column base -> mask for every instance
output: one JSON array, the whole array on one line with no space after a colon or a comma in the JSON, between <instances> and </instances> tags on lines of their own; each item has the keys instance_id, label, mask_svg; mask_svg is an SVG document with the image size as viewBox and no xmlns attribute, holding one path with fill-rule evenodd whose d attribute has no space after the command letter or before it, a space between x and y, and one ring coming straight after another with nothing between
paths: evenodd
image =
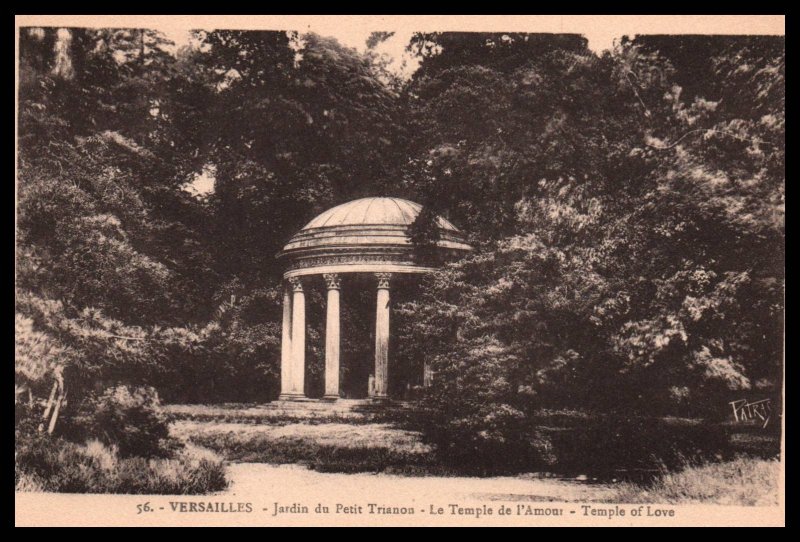
<instances>
[{"instance_id":1,"label":"column base","mask_svg":"<svg viewBox=\"0 0 800 542\"><path fill-rule=\"evenodd\" d=\"M388 395L384 394L377 394L369 396L369 399L374 402L383 403L388 402L390 401L390 397Z\"/></svg>"},{"instance_id":2,"label":"column base","mask_svg":"<svg viewBox=\"0 0 800 542\"><path fill-rule=\"evenodd\" d=\"M334 402L341 398L340 397L337 393L337 395L331 395L325 394L321 399L322 401L327 402Z\"/></svg>"}]
</instances>

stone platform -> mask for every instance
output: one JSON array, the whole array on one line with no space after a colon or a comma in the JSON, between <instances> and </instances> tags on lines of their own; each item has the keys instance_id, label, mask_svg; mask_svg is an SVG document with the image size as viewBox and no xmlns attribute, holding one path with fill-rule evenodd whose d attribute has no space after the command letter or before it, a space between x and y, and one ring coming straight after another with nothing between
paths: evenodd
<instances>
[{"instance_id":1,"label":"stone platform","mask_svg":"<svg viewBox=\"0 0 800 542\"><path fill-rule=\"evenodd\" d=\"M163 409L172 420L210 421L244 423L271 423L291 421L308 421L312 423L343 422L362 423L386 419L395 413L410 408L413 403L396 401L376 401L369 399L340 399L333 402L321 399L305 399L299 400L279 400L262 404L252 404L230 403L202 405L164 405Z\"/></svg>"}]
</instances>

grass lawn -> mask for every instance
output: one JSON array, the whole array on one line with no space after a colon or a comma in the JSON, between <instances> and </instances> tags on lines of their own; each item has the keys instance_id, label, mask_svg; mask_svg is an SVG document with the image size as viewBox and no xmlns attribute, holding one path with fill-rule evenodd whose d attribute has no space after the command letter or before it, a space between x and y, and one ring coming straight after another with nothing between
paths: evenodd
<instances>
[{"instance_id":1,"label":"grass lawn","mask_svg":"<svg viewBox=\"0 0 800 542\"><path fill-rule=\"evenodd\" d=\"M688 466L682 471L662 474L649 485L642 485L630 483L621 483L617 485L617 492L608 502L625 503L712 504L750 506L778 506L778 486L780 470L780 461L744 457L740 457L731 461L719 463L711 463L698 466Z\"/></svg>"},{"instance_id":2,"label":"grass lawn","mask_svg":"<svg viewBox=\"0 0 800 542\"><path fill-rule=\"evenodd\" d=\"M387 424L369 424L351 425L344 423L311 424L299 423L286 423L279 425L255 425L231 423L207 423L187 421L173 422L173 434L180 438L213 451L233 462L286 463L303 463L317 471L356 472L410 470L426 467L435 467L431 447L423 443L419 434L393 427Z\"/></svg>"}]
</instances>

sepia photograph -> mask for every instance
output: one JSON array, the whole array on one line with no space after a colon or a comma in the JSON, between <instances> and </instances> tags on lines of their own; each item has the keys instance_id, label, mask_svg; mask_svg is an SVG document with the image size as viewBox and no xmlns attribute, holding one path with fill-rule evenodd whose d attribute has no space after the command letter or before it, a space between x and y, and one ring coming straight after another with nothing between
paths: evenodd
<instances>
[{"instance_id":1,"label":"sepia photograph","mask_svg":"<svg viewBox=\"0 0 800 542\"><path fill-rule=\"evenodd\" d=\"M785 32L781 16L16 16L15 388L15 525L488 526L575 526L784 525L785 225Z\"/></svg>"}]
</instances>

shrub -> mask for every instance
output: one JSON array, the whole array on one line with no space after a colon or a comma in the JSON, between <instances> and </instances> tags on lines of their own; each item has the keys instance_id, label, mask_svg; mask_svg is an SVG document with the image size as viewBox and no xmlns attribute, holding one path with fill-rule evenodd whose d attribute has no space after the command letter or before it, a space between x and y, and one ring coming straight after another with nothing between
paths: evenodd
<instances>
[{"instance_id":1,"label":"shrub","mask_svg":"<svg viewBox=\"0 0 800 542\"><path fill-rule=\"evenodd\" d=\"M456 345L452 351L436 356L432 365L437 374L431 386L426 389L421 408L409 422L411 427L419 428L429 442L435 444L442 463L475 474L493 474L541 469L553 464L552 447L548 437L532 422L531 413L534 403L533 394L522 383L519 356L504 346L495 338L486 336L460 346Z\"/></svg>"},{"instance_id":2,"label":"shrub","mask_svg":"<svg viewBox=\"0 0 800 542\"><path fill-rule=\"evenodd\" d=\"M467 473L481 475L545 470L570 475L584 474L602 478L649 480L661 472L679 469L687 464L728 459L733 455L729 431L724 425L674 418L590 414L571 411L545 411L523 412L501 402L478 406L454 399L452 408L420 409L403 422L409 427L422 429L427 441L435 444L437 457L442 465Z\"/></svg>"},{"instance_id":3,"label":"shrub","mask_svg":"<svg viewBox=\"0 0 800 542\"><path fill-rule=\"evenodd\" d=\"M535 470L549 467L555 462L550 437L531 424L529 418L509 405L500 403L489 403L478 408L470 409L458 414L451 410L437 411L430 409L422 409L411 415L407 423L412 427L419 427L425 436L425 440L435 445L437 457L443 465L470 474L487 475Z\"/></svg>"},{"instance_id":4,"label":"shrub","mask_svg":"<svg viewBox=\"0 0 800 542\"><path fill-rule=\"evenodd\" d=\"M115 447L109 447L98 441L91 441L84 446L45 435L37 435L17 443L15 458L15 491L46 491L74 493L172 494L203 494L224 489L228 485L223 462L208 454L197 454L191 450L183 450L173 459L120 458Z\"/></svg>"},{"instance_id":5,"label":"shrub","mask_svg":"<svg viewBox=\"0 0 800 542\"><path fill-rule=\"evenodd\" d=\"M83 429L83 434L90 438L96 438L108 445L116 447L120 457L167 458L172 456L182 444L169 436L169 422L167 417L161 410L157 393L153 388L145 387L133 388L126 386L118 386L107 389L102 395L87 402L76 421L77 425Z\"/></svg>"},{"instance_id":6,"label":"shrub","mask_svg":"<svg viewBox=\"0 0 800 542\"><path fill-rule=\"evenodd\" d=\"M700 423L692 420L604 415L584 419L572 427L555 429L550 434L559 471L572 474L590 474L600 476L651 478L660 472L678 469L689 463L725 459L729 454L729 439L724 428L714 424Z\"/></svg>"},{"instance_id":7,"label":"shrub","mask_svg":"<svg viewBox=\"0 0 800 542\"><path fill-rule=\"evenodd\" d=\"M189 403L247 401L261 401L278 395L280 374L278 365L279 353L280 317L276 316L264 324L265 316L261 316L258 322L243 322L228 313L237 311L232 310L220 316L222 322L214 321L200 328L169 328L154 334L151 363L154 370L148 382L157 388L160 397L167 403Z\"/></svg>"}]
</instances>

